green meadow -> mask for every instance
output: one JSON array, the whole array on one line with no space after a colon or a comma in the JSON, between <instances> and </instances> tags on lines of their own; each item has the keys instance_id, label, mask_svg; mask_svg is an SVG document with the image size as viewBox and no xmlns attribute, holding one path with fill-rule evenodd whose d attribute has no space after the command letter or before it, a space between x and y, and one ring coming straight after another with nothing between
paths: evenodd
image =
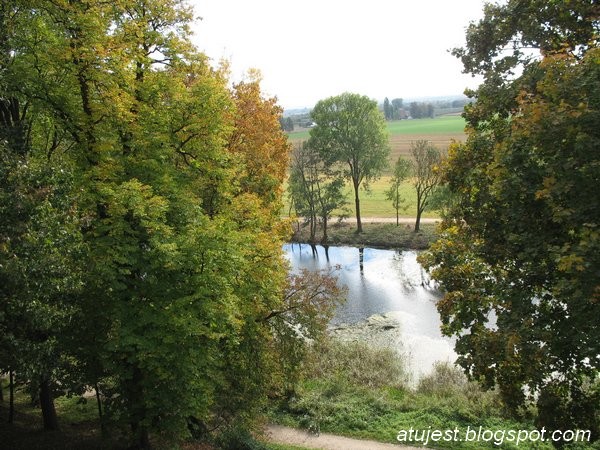
<instances>
[{"instance_id":1,"label":"green meadow","mask_svg":"<svg viewBox=\"0 0 600 450\"><path fill-rule=\"evenodd\" d=\"M386 199L385 191L389 189L391 176L383 176L370 184L368 190L360 189L361 215L364 218L396 218L396 212L392 205L391 201ZM400 210L400 217L416 217L416 193L411 181L406 181L401 185L400 192L401 197L405 199L407 207L405 210ZM354 197L353 188L349 182L346 186L347 209L346 214L349 217L355 217L354 204ZM427 211L426 209L422 217L439 217L438 211ZM286 193L285 200L285 206L284 213L287 214L289 210L289 199ZM333 217L338 217L344 213L338 210Z\"/></svg>"},{"instance_id":2,"label":"green meadow","mask_svg":"<svg viewBox=\"0 0 600 450\"><path fill-rule=\"evenodd\" d=\"M426 136L431 135L462 134L465 126L465 120L459 115L446 115L430 119L399 120L387 122L387 127L390 137L408 135L421 135ZM293 142L308 139L309 133L309 129L299 129L299 130L288 133L289 139Z\"/></svg>"}]
</instances>

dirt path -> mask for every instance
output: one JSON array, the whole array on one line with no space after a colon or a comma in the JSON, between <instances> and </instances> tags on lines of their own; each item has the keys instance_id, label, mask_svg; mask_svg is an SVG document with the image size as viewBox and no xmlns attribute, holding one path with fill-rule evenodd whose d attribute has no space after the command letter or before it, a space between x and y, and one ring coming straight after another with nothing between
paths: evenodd
<instances>
[{"instance_id":1,"label":"dirt path","mask_svg":"<svg viewBox=\"0 0 600 450\"><path fill-rule=\"evenodd\" d=\"M362 223L396 223L396 217L363 217L361 219ZM442 218L421 218L421 224L432 224L441 222ZM402 224L409 224L414 225L416 219L409 217L400 217L398 221ZM348 223L356 222L356 217L348 217L343 220L343 222L350 222Z\"/></svg>"},{"instance_id":2,"label":"dirt path","mask_svg":"<svg viewBox=\"0 0 600 450\"><path fill-rule=\"evenodd\" d=\"M294 445L310 449L329 450L422 450L424 447L419 448L393 444L382 443L375 441L355 439L329 434L323 433L317 436L306 431L296 429L277 425L269 425L266 433L270 441L276 443Z\"/></svg>"}]
</instances>

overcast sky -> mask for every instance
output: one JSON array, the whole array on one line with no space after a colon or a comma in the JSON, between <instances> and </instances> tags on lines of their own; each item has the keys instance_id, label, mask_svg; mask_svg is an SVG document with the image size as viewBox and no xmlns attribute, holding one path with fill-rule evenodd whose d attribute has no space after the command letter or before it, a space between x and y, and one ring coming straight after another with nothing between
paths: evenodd
<instances>
[{"instance_id":1,"label":"overcast sky","mask_svg":"<svg viewBox=\"0 0 600 450\"><path fill-rule=\"evenodd\" d=\"M479 81L461 73L461 63L447 51L451 48L463 45L466 25L482 17L483 0L301 0L297 1L267 0L188 0L194 6L196 15L202 18L193 27L195 44L215 61L225 58L231 61L233 79L238 82L249 68L258 68L263 74L262 88L269 96L277 96L280 104L286 108L310 107L321 99L347 91L358 93L382 101L384 97L403 98L461 94L465 87L475 87Z\"/></svg>"}]
</instances>

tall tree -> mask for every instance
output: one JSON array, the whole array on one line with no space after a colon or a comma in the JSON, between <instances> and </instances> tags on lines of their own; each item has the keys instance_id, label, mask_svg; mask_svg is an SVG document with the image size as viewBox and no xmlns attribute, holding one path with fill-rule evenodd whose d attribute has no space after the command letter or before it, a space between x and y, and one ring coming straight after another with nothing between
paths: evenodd
<instances>
[{"instance_id":1,"label":"tall tree","mask_svg":"<svg viewBox=\"0 0 600 450\"><path fill-rule=\"evenodd\" d=\"M523 2L510 0L504 5L486 5L484 18L468 27L466 47L453 52L463 60L466 71L483 75L484 83L473 93L476 102L466 107L468 142L452 147L445 177L457 201L444 225L445 232L423 260L447 291L439 306L445 334L457 336L458 360L468 373L489 387L498 386L507 405L515 412L532 401L538 404L538 424L549 429L590 429L597 440L600 432L598 421L600 399L597 387L600 366L598 337L600 294L598 214L600 119L599 11L596 2Z\"/></svg>"},{"instance_id":2,"label":"tall tree","mask_svg":"<svg viewBox=\"0 0 600 450\"><path fill-rule=\"evenodd\" d=\"M400 209L406 210L408 206L406 199L402 198L400 191L400 187L410 174L412 166L409 160L399 156L395 164L393 175L390 181L390 187L385 193L388 200L392 201L392 204L396 212L396 224L399 225L399 213Z\"/></svg>"},{"instance_id":3,"label":"tall tree","mask_svg":"<svg viewBox=\"0 0 600 450\"><path fill-rule=\"evenodd\" d=\"M389 100L386 96L383 103L383 108L384 116L386 121L392 120L393 116L393 110Z\"/></svg>"},{"instance_id":4,"label":"tall tree","mask_svg":"<svg viewBox=\"0 0 600 450\"><path fill-rule=\"evenodd\" d=\"M287 281L280 246L287 228L275 215L287 160L287 144L277 122L279 109L274 100L263 100L256 85L230 91L224 70L210 68L207 58L191 46L187 27L192 14L181 0L157 0L33 2L16 0L0 5L2 24L0 66L0 207L3 219L0 223L0 345L0 365L39 389L49 427L54 427L51 399L57 389L74 393L86 386L98 386L106 399L107 418L130 427L135 445L148 448L151 432L175 439L189 435L188 421L206 424L248 416L265 398L277 375L272 328L261 319L281 306ZM253 108L266 112L254 116L252 124L235 123L236 107L247 121ZM241 135L249 144L233 144L233 137Z\"/></svg>"},{"instance_id":5,"label":"tall tree","mask_svg":"<svg viewBox=\"0 0 600 450\"><path fill-rule=\"evenodd\" d=\"M403 106L403 99L401 98L396 98L391 101L393 112L393 118L396 119L400 119L400 111L402 110Z\"/></svg>"},{"instance_id":6,"label":"tall tree","mask_svg":"<svg viewBox=\"0 0 600 450\"><path fill-rule=\"evenodd\" d=\"M351 93L345 93L338 96L332 97L319 101L311 113L312 118L316 125L310 132L310 145L318 150L327 164L341 164L344 168L344 175L351 180L354 192L354 199L358 234L363 231L361 222L359 189L380 176L382 171L387 165L390 151L384 118L379 111L376 102L365 96Z\"/></svg>"},{"instance_id":7,"label":"tall tree","mask_svg":"<svg viewBox=\"0 0 600 450\"><path fill-rule=\"evenodd\" d=\"M417 197L417 212L414 229L415 232L419 232L421 217L428 205L432 195L441 182L441 177L442 173L441 168L442 159L440 150L428 141L424 140L419 140L411 143L410 152L413 159L412 163L413 167L413 185L415 189Z\"/></svg>"},{"instance_id":8,"label":"tall tree","mask_svg":"<svg viewBox=\"0 0 600 450\"><path fill-rule=\"evenodd\" d=\"M328 223L334 211L344 207L346 203L346 197L343 192L344 180L339 174L331 170L324 162L320 154L305 141L299 144L293 151L288 188L293 203L298 213L306 217L309 221L311 242L315 241L318 219L322 225L323 229L322 243L326 243L328 238Z\"/></svg>"}]
</instances>

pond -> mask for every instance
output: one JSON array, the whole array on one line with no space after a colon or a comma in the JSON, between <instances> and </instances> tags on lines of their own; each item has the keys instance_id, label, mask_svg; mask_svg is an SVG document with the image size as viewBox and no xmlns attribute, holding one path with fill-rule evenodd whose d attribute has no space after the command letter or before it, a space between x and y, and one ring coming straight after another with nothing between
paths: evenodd
<instances>
[{"instance_id":1,"label":"pond","mask_svg":"<svg viewBox=\"0 0 600 450\"><path fill-rule=\"evenodd\" d=\"M294 272L301 269L318 270L339 267L335 272L340 286L346 286L348 290L347 302L338 307L331 324L332 330L341 332L349 328L343 324L373 323L374 319L388 321L392 320L398 322L398 332L386 334L383 339L405 356L415 377L429 372L436 361L453 361L457 358L453 348L453 341L441 335L439 315L436 308L436 302L442 297L435 284L416 260L418 253L414 251L399 251L364 248L328 246L328 248L303 244L286 244L284 250Z\"/></svg>"}]
</instances>

